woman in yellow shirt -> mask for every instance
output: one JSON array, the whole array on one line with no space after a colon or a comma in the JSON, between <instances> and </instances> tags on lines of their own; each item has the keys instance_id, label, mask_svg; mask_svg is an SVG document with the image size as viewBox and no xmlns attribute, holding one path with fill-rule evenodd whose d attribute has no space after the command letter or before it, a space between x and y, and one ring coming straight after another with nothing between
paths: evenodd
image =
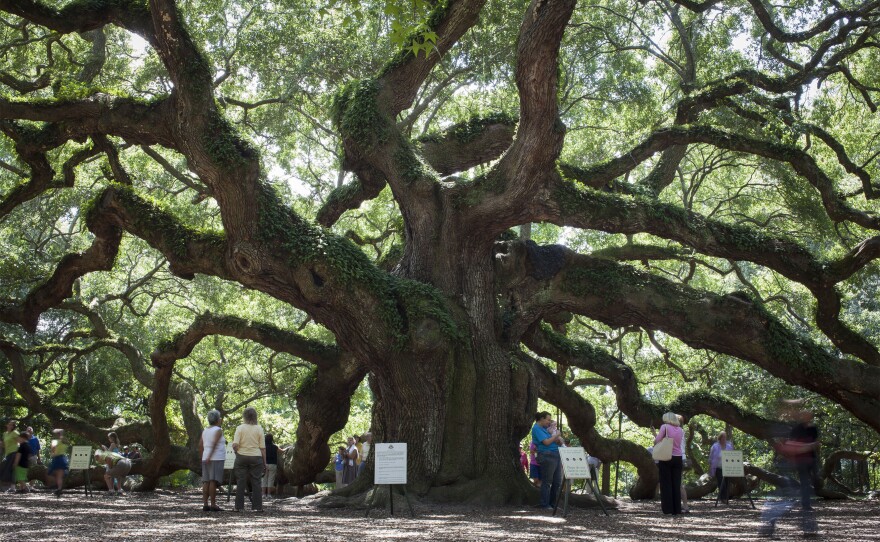
<instances>
[{"instance_id":1,"label":"woman in yellow shirt","mask_svg":"<svg viewBox=\"0 0 880 542\"><path fill-rule=\"evenodd\" d=\"M60 497L63 487L63 480L69 470L69 462L67 454L68 448L68 444L63 429L54 429L50 450L51 460L47 475L46 485L51 487L51 481L54 476L56 490L54 494Z\"/></svg>"},{"instance_id":2,"label":"woman in yellow shirt","mask_svg":"<svg viewBox=\"0 0 880 542\"><path fill-rule=\"evenodd\" d=\"M232 444L233 449L236 454L234 466L237 482L235 507L234 512L241 512L244 507L244 495L246 486L250 482L252 509L256 512L262 512L262 501L261 480L266 467L265 435L262 427L258 425L256 408L248 407L243 412L243 423L236 428Z\"/></svg>"}]
</instances>

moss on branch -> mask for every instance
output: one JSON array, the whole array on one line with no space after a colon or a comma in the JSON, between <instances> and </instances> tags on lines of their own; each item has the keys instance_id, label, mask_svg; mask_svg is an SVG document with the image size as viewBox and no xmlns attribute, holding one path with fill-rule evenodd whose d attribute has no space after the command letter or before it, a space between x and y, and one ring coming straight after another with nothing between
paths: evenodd
<instances>
[{"instance_id":1,"label":"moss on branch","mask_svg":"<svg viewBox=\"0 0 880 542\"><path fill-rule=\"evenodd\" d=\"M317 227L303 219L282 203L276 192L266 184L260 189L260 236L265 243L280 246L288 256L290 267L306 266L320 263L328 268L339 285L348 288L362 288L370 292L379 305L380 315L398 347L402 347L408 339L413 321L423 318L436 320L447 337L459 337L458 328L453 319L440 292L433 286L392 276L379 268L352 242L325 229Z\"/></svg>"},{"instance_id":2,"label":"moss on branch","mask_svg":"<svg viewBox=\"0 0 880 542\"><path fill-rule=\"evenodd\" d=\"M485 132L486 128L493 125L497 125L516 126L518 122L518 117L502 112L498 112L485 116L474 116L464 121L455 124L442 132L433 132L417 138L418 142L431 142L438 143L448 139L452 139L462 144L471 142Z\"/></svg>"},{"instance_id":3,"label":"moss on branch","mask_svg":"<svg viewBox=\"0 0 880 542\"><path fill-rule=\"evenodd\" d=\"M373 79L364 79L351 82L343 87L333 98L331 106L332 119L335 127L339 130L343 138L349 138L361 146L365 151L387 142L392 132L391 120L381 113L377 102L378 90L378 83Z\"/></svg>"},{"instance_id":4,"label":"moss on branch","mask_svg":"<svg viewBox=\"0 0 880 542\"><path fill-rule=\"evenodd\" d=\"M202 136L202 142L207 153L217 164L225 167L234 168L249 164L258 157L258 153L252 145L240 136L238 132L224 115L215 107L212 116L209 122L208 129Z\"/></svg>"},{"instance_id":5,"label":"moss on branch","mask_svg":"<svg viewBox=\"0 0 880 542\"><path fill-rule=\"evenodd\" d=\"M114 183L111 186L113 196L126 212L126 227L145 239L161 247L174 257L180 259L187 257L191 246L208 244L221 247L226 241L225 233L220 231L202 230L189 227L182 223L166 208L159 202L138 194L131 186ZM92 200L82 209L89 230L100 227L103 209L100 202L105 196L106 192Z\"/></svg>"}]
</instances>

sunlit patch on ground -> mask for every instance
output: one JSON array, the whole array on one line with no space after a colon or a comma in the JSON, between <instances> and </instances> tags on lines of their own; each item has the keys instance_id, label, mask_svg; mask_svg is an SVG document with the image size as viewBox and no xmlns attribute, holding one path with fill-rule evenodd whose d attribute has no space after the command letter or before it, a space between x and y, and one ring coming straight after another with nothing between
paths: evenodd
<instances>
[{"instance_id":1,"label":"sunlit patch on ground","mask_svg":"<svg viewBox=\"0 0 880 542\"><path fill-rule=\"evenodd\" d=\"M760 510L753 510L745 503L734 502L730 507L715 507L712 501L692 503L693 514L673 518L660 515L658 502L634 503L624 501L607 517L599 510L572 509L567 519L530 507L482 508L414 503L416 518L409 517L407 510L395 510L398 515L390 517L387 509L373 509L370 518L364 518L364 510L338 509L319 509L310 503L293 499L270 500L264 504L265 513L231 513L232 503L221 499L219 504L228 511L220 513L202 513L200 495L195 492L179 493L133 494L123 498L91 497L75 492L58 499L43 493L23 496L1 495L0 503L0 540L147 540L151 541L264 540L339 540L380 541L384 540L529 541L591 540L617 542L688 541L727 541L756 540L760 523ZM819 540L838 541L880 540L880 501L843 502L817 502L815 506L821 533ZM778 534L785 540L802 539L794 516L781 519Z\"/></svg>"}]
</instances>

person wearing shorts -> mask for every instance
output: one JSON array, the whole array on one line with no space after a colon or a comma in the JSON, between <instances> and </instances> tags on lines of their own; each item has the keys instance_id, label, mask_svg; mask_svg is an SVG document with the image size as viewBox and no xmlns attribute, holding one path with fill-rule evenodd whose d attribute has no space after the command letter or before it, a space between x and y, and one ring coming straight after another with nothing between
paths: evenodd
<instances>
[{"instance_id":1,"label":"person wearing shorts","mask_svg":"<svg viewBox=\"0 0 880 542\"><path fill-rule=\"evenodd\" d=\"M262 480L262 489L264 498L271 498L271 495L274 491L276 477L278 469L278 453L280 449L274 442L273 434L266 433L265 438L266 462L266 468Z\"/></svg>"},{"instance_id":2,"label":"person wearing shorts","mask_svg":"<svg viewBox=\"0 0 880 542\"><path fill-rule=\"evenodd\" d=\"M199 448L202 459L203 511L208 512L218 512L223 510L216 503L216 496L218 487L222 486L226 453L226 441L221 428L222 416L218 410L211 410L207 415L209 427L204 430L200 439Z\"/></svg>"},{"instance_id":3,"label":"person wearing shorts","mask_svg":"<svg viewBox=\"0 0 880 542\"><path fill-rule=\"evenodd\" d=\"M106 495L111 496L115 494L121 496L125 496L121 488L114 494L113 487L113 482L114 478L123 480L131 469L131 463L129 459L118 453L104 450L96 450L95 455L96 461L105 465L106 471L104 477L108 490Z\"/></svg>"},{"instance_id":4,"label":"person wearing shorts","mask_svg":"<svg viewBox=\"0 0 880 542\"><path fill-rule=\"evenodd\" d=\"M54 429L51 444L50 453L51 459L46 481L46 486L50 487L54 477L55 487L55 492L56 497L61 497L63 486L63 480L69 471L69 462L67 454L68 444L65 438L63 429Z\"/></svg>"},{"instance_id":5,"label":"person wearing shorts","mask_svg":"<svg viewBox=\"0 0 880 542\"><path fill-rule=\"evenodd\" d=\"M18 447L13 460L13 467L14 481L17 487L16 493L25 493L30 490L27 484L30 453L30 447L28 443L29 435L25 432L20 432L18 439Z\"/></svg>"}]
</instances>

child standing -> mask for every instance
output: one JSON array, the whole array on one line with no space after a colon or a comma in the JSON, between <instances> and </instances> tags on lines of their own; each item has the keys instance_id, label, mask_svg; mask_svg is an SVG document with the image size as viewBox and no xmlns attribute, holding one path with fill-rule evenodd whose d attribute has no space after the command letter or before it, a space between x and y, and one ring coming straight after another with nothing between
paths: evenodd
<instances>
[{"instance_id":1,"label":"child standing","mask_svg":"<svg viewBox=\"0 0 880 542\"><path fill-rule=\"evenodd\" d=\"M29 492L29 488L27 484L29 461L31 453L29 442L28 444L29 436L27 432L20 432L17 439L18 446L13 463L14 480L17 487L16 493L25 493Z\"/></svg>"},{"instance_id":2,"label":"child standing","mask_svg":"<svg viewBox=\"0 0 880 542\"><path fill-rule=\"evenodd\" d=\"M56 489L54 493L57 497L61 496L63 485L63 480L69 470L69 462L67 454L68 444L65 438L63 429L54 429L50 452L51 459L46 482L47 486L51 486L51 480L54 475L55 485Z\"/></svg>"},{"instance_id":3,"label":"child standing","mask_svg":"<svg viewBox=\"0 0 880 542\"><path fill-rule=\"evenodd\" d=\"M334 464L336 479L336 490L346 486L343 482L343 472L346 455L346 448L340 445L334 459Z\"/></svg>"}]
</instances>

